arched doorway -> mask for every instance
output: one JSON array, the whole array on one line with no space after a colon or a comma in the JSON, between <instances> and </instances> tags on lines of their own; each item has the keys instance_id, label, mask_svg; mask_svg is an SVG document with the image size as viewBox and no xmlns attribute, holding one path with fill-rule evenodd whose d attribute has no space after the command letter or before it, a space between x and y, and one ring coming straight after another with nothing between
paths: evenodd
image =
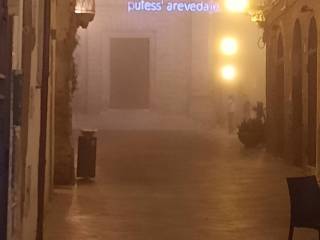
<instances>
[{"instance_id":1,"label":"arched doorway","mask_svg":"<svg viewBox=\"0 0 320 240\"><path fill-rule=\"evenodd\" d=\"M278 156L283 156L284 150L284 51L282 35L280 33L277 42L277 49L276 72L276 79L274 91L275 96L274 101L275 125L276 129L275 147L275 151Z\"/></svg>"},{"instance_id":2,"label":"arched doorway","mask_svg":"<svg viewBox=\"0 0 320 240\"><path fill-rule=\"evenodd\" d=\"M316 131L317 125L317 29L316 22L313 17L310 22L309 29L308 52L308 146L307 150L308 158L308 164L312 166L316 167L316 135L317 129Z\"/></svg>"},{"instance_id":3,"label":"arched doorway","mask_svg":"<svg viewBox=\"0 0 320 240\"><path fill-rule=\"evenodd\" d=\"M293 143L292 150L292 158L295 164L301 165L303 156L302 152L302 148L303 140L302 142L303 123L303 119L302 115L303 113L302 90L302 52L301 31L301 27L299 21L297 20L294 26L293 42L292 53L292 139Z\"/></svg>"}]
</instances>

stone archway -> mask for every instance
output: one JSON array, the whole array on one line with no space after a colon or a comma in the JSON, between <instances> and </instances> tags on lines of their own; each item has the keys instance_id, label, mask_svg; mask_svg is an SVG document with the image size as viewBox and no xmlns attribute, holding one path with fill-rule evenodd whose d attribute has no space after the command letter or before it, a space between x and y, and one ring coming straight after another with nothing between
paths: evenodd
<instances>
[{"instance_id":1,"label":"stone archway","mask_svg":"<svg viewBox=\"0 0 320 240\"><path fill-rule=\"evenodd\" d=\"M279 156L283 157L284 151L284 52L283 39L281 34L280 33L277 42L277 47L276 70L276 76L275 80L276 80L274 88L274 111L276 132L275 143L275 153Z\"/></svg>"},{"instance_id":2,"label":"stone archway","mask_svg":"<svg viewBox=\"0 0 320 240\"><path fill-rule=\"evenodd\" d=\"M292 136L292 142L293 140L292 149L292 159L296 165L302 165L302 160L303 156L302 152L303 138L303 112L302 89L302 56L303 58L302 49L301 30L301 26L299 20L296 20L294 27L293 37L292 56L292 130L291 128Z\"/></svg>"},{"instance_id":3,"label":"stone archway","mask_svg":"<svg viewBox=\"0 0 320 240\"><path fill-rule=\"evenodd\" d=\"M317 29L316 22L313 17L310 22L309 28L308 45L308 139L308 145L307 149L308 159L308 164L316 168L316 146L317 118L317 46Z\"/></svg>"}]
</instances>

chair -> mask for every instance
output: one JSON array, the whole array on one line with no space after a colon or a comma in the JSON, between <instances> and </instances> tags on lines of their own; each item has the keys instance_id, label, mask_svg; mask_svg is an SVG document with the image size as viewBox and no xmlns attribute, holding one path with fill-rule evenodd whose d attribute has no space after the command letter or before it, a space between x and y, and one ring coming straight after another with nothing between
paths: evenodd
<instances>
[{"instance_id":1,"label":"chair","mask_svg":"<svg viewBox=\"0 0 320 240\"><path fill-rule=\"evenodd\" d=\"M315 176L308 176L304 177L287 178L287 182L290 196L291 214L289 233L288 240L293 240L294 227L301 228L309 228L313 229L318 230L319 238L320 239L320 190Z\"/></svg>"}]
</instances>

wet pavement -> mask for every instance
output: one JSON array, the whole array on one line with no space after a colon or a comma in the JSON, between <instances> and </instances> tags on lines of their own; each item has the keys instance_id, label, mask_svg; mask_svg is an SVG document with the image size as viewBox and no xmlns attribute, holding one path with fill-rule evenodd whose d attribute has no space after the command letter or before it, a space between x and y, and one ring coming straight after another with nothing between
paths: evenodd
<instances>
[{"instance_id":1,"label":"wet pavement","mask_svg":"<svg viewBox=\"0 0 320 240\"><path fill-rule=\"evenodd\" d=\"M270 157L262 150L244 150L235 135L230 136L219 130L207 134L203 134L186 131L111 131L99 132L98 141L97 178L92 182L79 180L75 187L57 188L49 207L46 223L45 240L205 240L209 239L222 240L250 239L255 240L274 240L287 239L289 216L289 202L285 178L289 176L298 176L304 174L302 170L284 162ZM317 233L311 230L297 230L295 239L317 239Z\"/></svg>"}]
</instances>

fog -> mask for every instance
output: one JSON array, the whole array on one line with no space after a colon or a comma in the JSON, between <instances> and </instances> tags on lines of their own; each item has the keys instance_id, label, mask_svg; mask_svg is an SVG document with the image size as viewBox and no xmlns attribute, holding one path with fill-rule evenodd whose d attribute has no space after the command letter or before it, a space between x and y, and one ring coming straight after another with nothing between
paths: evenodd
<instances>
[{"instance_id":1,"label":"fog","mask_svg":"<svg viewBox=\"0 0 320 240\"><path fill-rule=\"evenodd\" d=\"M262 44L262 32L255 23L251 22L249 15L239 14L230 14L219 12L189 12L147 11L128 11L128 1L98 0L96 4L96 15L94 21L90 24L88 29L80 29L78 33L79 44L75 53L75 57L77 64L78 82L73 101L74 128L121 129L187 129L202 126L226 126L228 96L233 95L235 103L236 121L240 122L244 118L243 107L244 103L249 100L252 106L258 101L265 102L265 51ZM231 56L224 55L220 50L221 40L225 37L234 38L237 42L237 52ZM233 65L236 71L234 78L229 81L225 81L222 76L221 70L224 65Z\"/></svg>"}]
</instances>

